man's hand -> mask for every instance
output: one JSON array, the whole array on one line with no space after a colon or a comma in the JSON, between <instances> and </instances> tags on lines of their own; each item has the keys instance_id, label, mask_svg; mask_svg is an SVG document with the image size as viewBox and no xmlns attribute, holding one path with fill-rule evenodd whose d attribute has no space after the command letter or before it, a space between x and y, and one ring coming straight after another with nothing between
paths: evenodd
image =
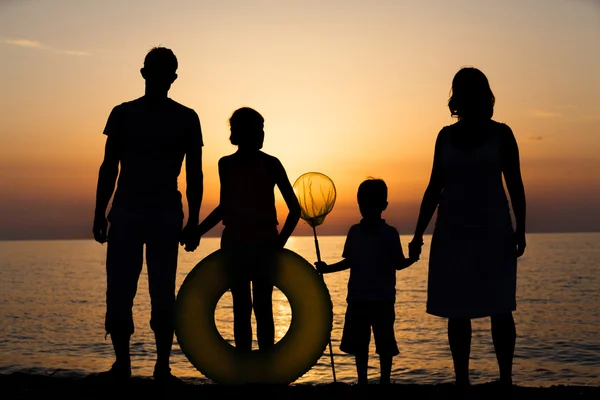
<instances>
[{"instance_id":1,"label":"man's hand","mask_svg":"<svg viewBox=\"0 0 600 400\"><path fill-rule=\"evenodd\" d=\"M198 226L197 222L191 221L186 224L181 233L180 240L180 245L185 246L185 251L190 252L194 252L199 245L200 241L200 235L198 231Z\"/></svg>"},{"instance_id":2,"label":"man's hand","mask_svg":"<svg viewBox=\"0 0 600 400\"><path fill-rule=\"evenodd\" d=\"M107 242L107 233L108 221L104 215L96 215L94 219L93 228L93 233L95 241L99 243L103 244Z\"/></svg>"}]
</instances>

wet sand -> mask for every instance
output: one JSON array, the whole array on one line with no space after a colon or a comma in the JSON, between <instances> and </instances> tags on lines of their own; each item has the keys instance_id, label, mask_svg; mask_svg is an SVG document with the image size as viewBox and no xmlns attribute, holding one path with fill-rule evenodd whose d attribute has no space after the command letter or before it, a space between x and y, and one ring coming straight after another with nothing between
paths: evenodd
<instances>
[{"instance_id":1,"label":"wet sand","mask_svg":"<svg viewBox=\"0 0 600 400\"><path fill-rule=\"evenodd\" d=\"M466 393L457 392L452 384L427 385L393 384L386 387L374 383L364 387L342 383L326 383L314 385L298 384L283 386L226 386L210 383L200 383L185 380L175 385L161 385L155 382L151 378L135 377L126 382L115 383L91 375L80 378L47 376L17 372L0 376L1 398L5 400L28 399L98 399L116 400L122 398L131 399L219 399L228 398L295 399L312 400L316 398L333 399L377 399L381 398L408 399L525 399L529 400L542 399L600 399L600 387L576 386L529 387L515 386L508 392L494 383L475 385Z\"/></svg>"}]
</instances>

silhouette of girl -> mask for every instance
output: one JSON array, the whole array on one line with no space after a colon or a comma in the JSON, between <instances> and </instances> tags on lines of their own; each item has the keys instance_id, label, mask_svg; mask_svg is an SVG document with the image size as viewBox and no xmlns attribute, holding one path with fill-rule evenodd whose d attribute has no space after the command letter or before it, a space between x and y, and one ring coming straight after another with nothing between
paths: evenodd
<instances>
[{"instance_id":1,"label":"silhouette of girl","mask_svg":"<svg viewBox=\"0 0 600 400\"><path fill-rule=\"evenodd\" d=\"M270 265L269 256L274 249L283 248L298 223L300 216L300 207L284 167L278 159L261 151L264 138L264 118L254 109L244 107L235 111L230 118L230 142L239 147L236 152L220 159L218 165L220 184L220 203L198 227L199 234L203 235L221 221L225 227L221 239L221 249L224 250L234 275L231 290L234 314L234 335L236 348L245 351L251 351L252 341L251 314L253 308L256 317L258 346L260 350L272 347L274 343L274 325L272 309L272 299L273 285L270 279L268 269ZM279 189L289 209L283 228L278 233L274 189L276 185Z\"/></svg>"},{"instance_id":2,"label":"silhouette of girl","mask_svg":"<svg viewBox=\"0 0 600 400\"><path fill-rule=\"evenodd\" d=\"M485 75L477 68L467 67L458 71L453 80L451 96L448 104L452 116L458 118L457 122L441 129L436 140L431 177L423 198L413 240L409 246L410 257L420 254L423 235L437 207L437 216L430 249L428 282L427 314L448 318L448 338L453 359L457 386L469 386L468 370L470 351L472 318L491 317L491 331L500 371L500 382L508 387L512 386L512 366L516 334L512 311L516 310L516 275L517 259L525 250L525 224L526 204L523 184L521 176L518 146L512 131L507 125L492 120L495 99ZM517 226L513 229L508 202L502 180L504 176Z\"/></svg>"}]
</instances>

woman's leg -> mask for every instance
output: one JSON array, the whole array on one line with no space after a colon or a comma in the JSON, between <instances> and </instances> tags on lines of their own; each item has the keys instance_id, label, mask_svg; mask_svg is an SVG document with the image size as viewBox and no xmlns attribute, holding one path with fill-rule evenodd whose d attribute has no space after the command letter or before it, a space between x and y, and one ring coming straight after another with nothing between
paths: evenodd
<instances>
[{"instance_id":1,"label":"woman's leg","mask_svg":"<svg viewBox=\"0 0 600 400\"><path fill-rule=\"evenodd\" d=\"M272 304L273 285L269 282L261 279L257 279L252 281L252 290L254 302L254 311L256 319L257 329L257 338L259 349L264 350L273 347L275 331Z\"/></svg>"},{"instance_id":2,"label":"woman's leg","mask_svg":"<svg viewBox=\"0 0 600 400\"><path fill-rule=\"evenodd\" d=\"M491 316L491 328L493 341L499 367L501 384L512 385L512 368L515 344L516 340L516 329L512 313Z\"/></svg>"},{"instance_id":3,"label":"woman's leg","mask_svg":"<svg viewBox=\"0 0 600 400\"><path fill-rule=\"evenodd\" d=\"M471 337L472 333L471 324L471 320L467 318L448 318L448 338L453 360L455 373L456 385L464 386L470 384L469 379L469 364Z\"/></svg>"}]
</instances>

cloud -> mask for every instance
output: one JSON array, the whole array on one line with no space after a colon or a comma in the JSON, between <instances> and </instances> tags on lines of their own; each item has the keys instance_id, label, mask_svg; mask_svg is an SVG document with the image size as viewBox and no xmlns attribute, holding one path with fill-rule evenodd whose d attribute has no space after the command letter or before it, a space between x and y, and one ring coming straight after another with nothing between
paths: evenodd
<instances>
[{"instance_id":1,"label":"cloud","mask_svg":"<svg viewBox=\"0 0 600 400\"><path fill-rule=\"evenodd\" d=\"M559 105L555 106L555 108L560 109L575 109L578 107L574 105L570 105L566 104L568 105Z\"/></svg>"},{"instance_id":2,"label":"cloud","mask_svg":"<svg viewBox=\"0 0 600 400\"><path fill-rule=\"evenodd\" d=\"M88 56L92 54L82 51L72 50L68 50L53 48L45 45L37 41L25 39L7 39L2 42L11 45L25 47L39 49L52 51L56 53L69 55L76 56Z\"/></svg>"},{"instance_id":3,"label":"cloud","mask_svg":"<svg viewBox=\"0 0 600 400\"><path fill-rule=\"evenodd\" d=\"M529 140L534 141L540 141L544 140L544 137L542 136L532 136L528 138Z\"/></svg>"},{"instance_id":4,"label":"cloud","mask_svg":"<svg viewBox=\"0 0 600 400\"><path fill-rule=\"evenodd\" d=\"M59 53L70 55L79 56L87 56L91 55L90 53L81 51L69 50L60 50Z\"/></svg>"},{"instance_id":5,"label":"cloud","mask_svg":"<svg viewBox=\"0 0 600 400\"><path fill-rule=\"evenodd\" d=\"M532 110L531 109L532 114L536 117L545 118L556 118L564 116L560 113L555 112L551 111L536 109Z\"/></svg>"},{"instance_id":6,"label":"cloud","mask_svg":"<svg viewBox=\"0 0 600 400\"><path fill-rule=\"evenodd\" d=\"M11 40L5 40L4 43L5 43L18 46L34 48L46 48L40 42L31 40L23 39L15 39Z\"/></svg>"}]
</instances>

